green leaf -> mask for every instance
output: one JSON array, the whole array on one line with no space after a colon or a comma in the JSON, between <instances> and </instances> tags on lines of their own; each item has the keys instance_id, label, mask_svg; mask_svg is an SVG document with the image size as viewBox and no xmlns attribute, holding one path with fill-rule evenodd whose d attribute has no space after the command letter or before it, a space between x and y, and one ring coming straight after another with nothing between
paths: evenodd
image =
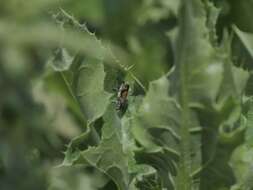
<instances>
[{"instance_id":1,"label":"green leaf","mask_svg":"<svg viewBox=\"0 0 253 190\"><path fill-rule=\"evenodd\" d=\"M134 122L140 123L146 127L138 129L137 127L133 128L136 137L145 148L151 151L157 149L158 147L148 140L151 139L144 136L149 135L147 129L151 127L155 127L163 129L168 126L172 128L170 133L174 134L176 139L180 138L175 135L178 133L177 123L180 117L180 110L179 106L173 98L168 98L168 93L169 83L165 76L156 81L150 82L149 90L146 95L139 109L138 114ZM172 115L168 115L168 113L173 113ZM159 94L159 96L156 95Z\"/></svg>"},{"instance_id":2,"label":"green leaf","mask_svg":"<svg viewBox=\"0 0 253 190\"><path fill-rule=\"evenodd\" d=\"M235 185L231 188L237 190L243 189L246 189L251 190L253 187L253 180L252 182L253 176L253 142L252 144L253 138L253 122L253 109L252 98L251 98L246 102L246 106L248 106L249 107L246 118L246 130L244 135L245 137L245 142L234 150L230 160L230 164L233 169L236 179L236 185Z\"/></svg>"},{"instance_id":3,"label":"green leaf","mask_svg":"<svg viewBox=\"0 0 253 190\"><path fill-rule=\"evenodd\" d=\"M100 60L96 59L87 58L83 61L80 55L76 55L74 60L70 62L66 63L65 61L59 62L52 62L55 72L60 70L61 77L67 88L71 97L80 109L83 115L83 120L89 124L93 122L102 116L107 108L107 107L111 101L110 99L112 95L104 90L104 83L106 75L103 64Z\"/></svg>"},{"instance_id":4,"label":"green leaf","mask_svg":"<svg viewBox=\"0 0 253 190\"><path fill-rule=\"evenodd\" d=\"M110 102L111 94L105 91L104 90L104 81L105 75L104 68L103 64L98 61L99 60L95 60L90 62L88 61L84 62L80 66L78 70L78 77L76 87L76 92L77 98L80 103L83 112L89 123L93 122L104 114L105 111Z\"/></svg>"},{"instance_id":5,"label":"green leaf","mask_svg":"<svg viewBox=\"0 0 253 190\"><path fill-rule=\"evenodd\" d=\"M176 180L178 169L179 159L182 154L180 147L180 143L182 143L181 128L180 121L182 117L182 111L179 105L174 98L168 96L170 84L168 80L165 76L150 83L148 91L134 119L134 127L131 129L137 141L145 148L136 152L136 158L138 162L148 164L154 167L158 173L163 187L170 189L174 189L177 184L182 182ZM192 155L191 160L188 160L191 165L191 174L195 171L199 169L200 164L199 139L200 141L198 133L192 134L191 141L191 148L190 152L195 152ZM192 118L191 125L195 127L198 126L196 118L192 112L191 114Z\"/></svg>"},{"instance_id":6,"label":"green leaf","mask_svg":"<svg viewBox=\"0 0 253 190\"><path fill-rule=\"evenodd\" d=\"M114 181L118 188L123 190L127 190L130 184L134 174L131 174L131 167L133 167L133 159L132 155L127 147L126 148L127 144L123 145L126 141L124 135L127 135L121 131L122 129L121 121L118 116L113 105L108 107L106 114L103 116L104 124L102 130L102 137L101 141L99 145L90 147L86 150L81 151L80 149L72 150L85 139L85 135L79 138L81 141L76 140L71 143L68 148L66 155L65 161L62 165L72 165L76 164L89 165L94 167L106 174Z\"/></svg>"},{"instance_id":7,"label":"green leaf","mask_svg":"<svg viewBox=\"0 0 253 190\"><path fill-rule=\"evenodd\" d=\"M233 28L237 35L240 39L244 45L245 47L252 57L253 57L253 34L251 33L241 31L240 29L235 26L233 26Z\"/></svg>"},{"instance_id":8,"label":"green leaf","mask_svg":"<svg viewBox=\"0 0 253 190\"><path fill-rule=\"evenodd\" d=\"M172 91L178 99L181 109L182 114L179 121L181 141L179 145L180 152L180 156L176 187L183 190L192 189L199 186L194 184L190 176L192 175L196 176L202 169L201 165L200 144L200 137L196 134L194 139L190 133L192 128L199 128L199 125L196 113L189 109L194 107L203 109L214 104L218 95L222 80L223 72L223 61L220 57L217 51L211 44L208 29L206 25L206 13L201 1L197 0L184 0L182 3L179 22L179 28L177 36L175 52L176 69L171 83L174 84ZM191 156L194 151L195 157ZM204 164L208 160L203 160Z\"/></svg>"},{"instance_id":9,"label":"green leaf","mask_svg":"<svg viewBox=\"0 0 253 190\"><path fill-rule=\"evenodd\" d=\"M205 128L202 138L202 154L204 162L203 171L201 174L201 188L211 190L226 187L230 187L234 182L234 176L231 168L229 167L228 162L230 158L232 150L242 142L243 134L245 127L245 119L241 114L241 98L247 81L249 76L248 72L240 68L234 66L231 60L231 37L225 34L220 47L215 49L220 56L220 58L223 63L223 72L222 79L216 99L213 105L213 109L201 110L200 117L201 123ZM211 184L217 184L213 188Z\"/></svg>"},{"instance_id":10,"label":"green leaf","mask_svg":"<svg viewBox=\"0 0 253 190\"><path fill-rule=\"evenodd\" d=\"M104 187L107 182L108 184L108 179L100 172L94 169L91 173L86 170L81 166L76 166L74 167L66 167L56 168L54 167L48 172L50 181L47 190L70 190L68 189L75 190L96 190Z\"/></svg>"},{"instance_id":11,"label":"green leaf","mask_svg":"<svg viewBox=\"0 0 253 190\"><path fill-rule=\"evenodd\" d=\"M136 117L135 122L136 127L133 128L133 133L138 142L143 146L146 154L152 154L150 164L157 169L162 179L163 186L168 188L183 189L187 190L194 188L198 188L198 183L195 183L192 177L196 178L201 169L200 136L199 132L202 130L199 124L197 114L189 107L199 107L203 108L206 106L214 105L218 96L223 77L224 67L222 59L215 48L211 44L208 29L206 25L206 15L205 10L201 2L196 0L190 1L183 1L180 13L179 27L176 36L174 32L175 44L176 70L170 78L171 86L165 76L151 83L149 90L144 100ZM158 166L155 159L163 160ZM168 94L173 94L176 98L169 97ZM141 157L149 159L148 155ZM170 176L166 176L166 172L170 174ZM175 173L173 169L177 168Z\"/></svg>"},{"instance_id":12,"label":"green leaf","mask_svg":"<svg viewBox=\"0 0 253 190\"><path fill-rule=\"evenodd\" d=\"M238 98L242 95L243 91L246 86L247 81L249 77L249 75L248 71L244 70L241 68L234 66L232 60L232 51L231 53L232 38L230 35L229 37L227 32L224 32L223 41L220 46L219 49L223 57L224 65L224 73L221 86L220 89L218 100L218 104L226 99L228 99L228 97L232 97L236 99L235 101L240 102Z\"/></svg>"},{"instance_id":13,"label":"green leaf","mask_svg":"<svg viewBox=\"0 0 253 190\"><path fill-rule=\"evenodd\" d=\"M177 47L175 51L176 57L176 71L177 79L175 79L178 88L183 88L185 92L186 90L188 95L189 103L200 103L205 104L214 102L217 96L220 86L222 79L223 69L223 65L222 60L219 55L215 48L213 48L209 40L209 33L208 29L205 24L206 20L206 14L203 6L201 2L197 0L192 0L190 1L185 1L182 8L181 13L180 26L177 37ZM186 84L182 84L185 80Z\"/></svg>"},{"instance_id":14,"label":"green leaf","mask_svg":"<svg viewBox=\"0 0 253 190\"><path fill-rule=\"evenodd\" d=\"M237 184L232 187L235 189L251 190L253 188L253 184L252 180L253 176L253 151L252 147L249 147L245 145L240 145L233 153L230 163L236 176Z\"/></svg>"}]
</instances>

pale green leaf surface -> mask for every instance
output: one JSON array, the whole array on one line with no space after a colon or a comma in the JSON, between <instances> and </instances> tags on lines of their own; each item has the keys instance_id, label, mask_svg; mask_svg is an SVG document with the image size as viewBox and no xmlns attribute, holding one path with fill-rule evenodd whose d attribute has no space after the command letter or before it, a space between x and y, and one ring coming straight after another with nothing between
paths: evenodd
<instances>
[{"instance_id":1,"label":"pale green leaf surface","mask_svg":"<svg viewBox=\"0 0 253 190\"><path fill-rule=\"evenodd\" d=\"M231 54L231 50L232 38L226 33L225 32L223 39L223 41L221 45L220 50L222 54L224 63L224 70L222 79L222 83L220 87L219 97L218 98L218 102L228 99L230 97L232 97L236 99L235 101L240 102L238 98L243 92L249 77L249 72L245 70L242 68L234 66L232 61Z\"/></svg>"},{"instance_id":2,"label":"pale green leaf surface","mask_svg":"<svg viewBox=\"0 0 253 190\"><path fill-rule=\"evenodd\" d=\"M196 185L190 176L192 175L196 176L201 170L201 149L200 142L201 138L197 134L193 135L190 134L190 129L199 126L196 115L190 108L191 105L198 105L198 107L203 107L212 105L216 100L222 80L223 70L223 62L216 53L216 49L211 44L208 29L206 25L206 12L201 1L197 0L183 0L180 12L179 23L179 27L176 42L175 55L176 69L171 83L174 85L172 89L179 101L181 109L181 117L179 121L181 141L179 145L180 155L178 174L176 180L176 188L186 190L198 187L198 182Z\"/></svg>"},{"instance_id":3,"label":"pale green leaf surface","mask_svg":"<svg viewBox=\"0 0 253 190\"><path fill-rule=\"evenodd\" d=\"M153 166L161 176L163 186L169 188L175 188L173 184L176 182L172 179L176 176L178 160L181 154L180 143L183 139L181 137L180 131L181 109L176 100L168 96L169 90L169 82L165 76L150 83L149 89L141 104L134 121L132 131L136 139L144 148L144 149L137 152L137 160ZM194 152L190 161L192 168L192 172L198 169L200 163L199 154L199 140L198 135L194 134L192 138L192 149L188 151ZM196 119L194 115L192 115L192 126L196 126Z\"/></svg>"},{"instance_id":4,"label":"pale green leaf surface","mask_svg":"<svg viewBox=\"0 0 253 190\"><path fill-rule=\"evenodd\" d=\"M102 130L102 136L101 143L96 147L92 147L87 150L82 151L81 155L84 159L88 161L88 163L102 171L107 174L112 178L119 188L123 190L127 190L130 183L131 177L128 171L128 166L129 156L123 150L122 143L121 122L116 113L113 106L110 106L104 117L105 123Z\"/></svg>"},{"instance_id":5,"label":"pale green leaf surface","mask_svg":"<svg viewBox=\"0 0 253 190\"><path fill-rule=\"evenodd\" d=\"M163 186L169 188L173 188L172 181L169 180L169 173L173 173L175 176L175 161L179 155L178 148L178 141L180 137L177 136L178 128L177 130L178 119L180 116L179 108L174 99L168 97L168 93L169 83L166 77L163 77L159 79L150 83L149 89L140 106L136 116L133 122L134 127L132 128L132 132L137 141L145 148L136 152L136 157L137 161L153 166L161 176ZM169 116L168 113L173 113Z\"/></svg>"},{"instance_id":6,"label":"pale green leaf surface","mask_svg":"<svg viewBox=\"0 0 253 190\"><path fill-rule=\"evenodd\" d=\"M223 65L223 74L219 92L214 105L214 109L211 117L202 118L203 124L208 128L203 137L202 143L203 143L202 154L207 163L201 177L201 188L212 190L218 187L230 187L234 182L234 176L232 171L228 164L229 159L231 155L231 151L223 147L229 146L231 148L235 148L238 144L242 142L243 133L246 125L245 118L241 114L241 101L240 97L243 93L244 87L248 79L248 72L234 66L231 60L230 50L231 46L231 39L224 37L222 46L218 49L222 55ZM216 187L210 187L213 183L217 184ZM219 178L217 174L219 174Z\"/></svg>"},{"instance_id":7,"label":"pale green leaf surface","mask_svg":"<svg viewBox=\"0 0 253 190\"><path fill-rule=\"evenodd\" d=\"M209 40L209 36L208 29L206 26L206 14L203 6L200 1L193 0L191 1L185 1L185 2L181 11L180 25L177 36L176 61L176 73L177 77L184 77L184 79L177 80L178 84L178 88L183 88L187 91L189 103L210 103L214 102L216 97L219 90L222 79L223 69L223 65L222 61L217 54L216 50L211 44ZM182 84L181 80L185 80L186 84Z\"/></svg>"},{"instance_id":8,"label":"pale green leaf surface","mask_svg":"<svg viewBox=\"0 0 253 190\"><path fill-rule=\"evenodd\" d=\"M77 164L81 164L86 166L90 165L96 168L110 177L121 190L127 190L135 174L133 174L140 170L143 170L143 167L136 167L131 150L131 144L126 143L131 142L126 131L123 131L121 121L118 116L113 105L110 105L107 110L103 117L104 123L102 130L102 137L100 143L96 146L91 146L85 150L79 150L78 147L79 144L87 141L88 133L85 134L72 141L67 150L65 160L62 165L68 166Z\"/></svg>"},{"instance_id":9,"label":"pale green leaf surface","mask_svg":"<svg viewBox=\"0 0 253 190\"><path fill-rule=\"evenodd\" d=\"M162 78L156 81L151 82L149 90L142 103L139 109L138 115L135 119L136 125L141 127L134 127L133 132L135 136L145 148L151 151L155 150L160 148L151 141L150 140L151 136L148 130L150 128L159 128L163 129L170 128L172 129L167 131L172 133L171 134L176 136L175 138L179 138L176 135L179 129L177 127L180 114L179 108L175 100L168 98L168 91L169 85L168 81L166 77L162 77ZM168 113L176 113L174 114L170 116Z\"/></svg>"},{"instance_id":10,"label":"pale green leaf surface","mask_svg":"<svg viewBox=\"0 0 253 190\"><path fill-rule=\"evenodd\" d=\"M228 64L228 58L231 55L227 52L222 52L221 49L212 46L215 39L214 31L210 32L210 28L214 29L215 23L215 18L217 13L213 8L213 18L206 23L206 14L200 1L184 1L181 16L178 34L171 35L172 39L177 37L177 47L175 48L176 56L176 70L173 82L177 88L177 94L179 98L183 115L181 126L183 129L182 147L184 155L184 159L180 160L181 168L182 168L180 181L184 180L182 186L179 186L179 189L191 189L190 180L186 181L190 171L190 167L189 160L191 159L189 149L190 145L193 141L186 132L190 126L191 114L188 105L200 105L205 106L216 105L217 98L222 96L226 102L222 108L222 112L212 115L212 110L208 113L213 121L209 121L209 117L205 118L207 122L201 124L214 128L208 130L211 134L206 133L206 137L202 137L202 143L204 153L202 155L207 163L214 156L207 152L212 152L210 148L212 148L214 155L220 156L216 151L217 141L216 137L217 133L216 130L221 120L229 119L230 124L234 125L239 118L240 114L240 101L237 95L241 94L248 77L248 73L244 72L240 69L234 68L230 62ZM211 170L221 172L219 162L218 156L214 165L210 166L203 175L206 179L210 176L218 186L224 184L219 184L220 179L216 180ZM210 180L204 180L201 176L202 182L201 188L207 189L212 187L208 186ZM226 175L231 176L231 172L228 167L224 167ZM233 178L224 180L226 184L231 184ZM227 159L223 159L220 163L226 165ZM230 155L228 154L224 152L224 155ZM198 141L195 145L199 145ZM213 148L209 145L212 144ZM219 150L221 153L223 150Z\"/></svg>"},{"instance_id":11,"label":"pale green leaf surface","mask_svg":"<svg viewBox=\"0 0 253 190\"><path fill-rule=\"evenodd\" d=\"M82 108L82 110L89 123L94 121L103 115L108 105L109 105L111 94L105 91L104 90L104 80L105 76L104 67L102 63L97 63L100 61L89 62L89 60L88 60L81 65L79 69L78 74L76 94Z\"/></svg>"}]
</instances>

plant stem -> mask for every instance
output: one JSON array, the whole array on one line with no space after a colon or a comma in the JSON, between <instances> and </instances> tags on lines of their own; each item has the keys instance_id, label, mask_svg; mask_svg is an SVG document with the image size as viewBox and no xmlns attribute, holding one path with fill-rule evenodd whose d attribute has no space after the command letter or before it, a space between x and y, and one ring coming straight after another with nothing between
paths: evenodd
<instances>
[{"instance_id":1,"label":"plant stem","mask_svg":"<svg viewBox=\"0 0 253 190\"><path fill-rule=\"evenodd\" d=\"M176 189L181 190L192 190L193 186L191 176L191 159L190 152L191 148L190 129L191 125L190 118L189 97L188 88L189 90L188 83L188 72L189 68L188 61L187 57L189 57L188 52L188 46L189 40L187 32L192 32L188 31L193 26L189 26L190 23L188 21L193 2L190 0L182 1L181 13L180 18L180 23L179 36L177 44L178 52L176 59L176 65L178 68L179 82L178 91L179 99L181 106L182 110L181 121L181 129L180 134L181 132L180 156L178 172L177 178Z\"/></svg>"}]
</instances>

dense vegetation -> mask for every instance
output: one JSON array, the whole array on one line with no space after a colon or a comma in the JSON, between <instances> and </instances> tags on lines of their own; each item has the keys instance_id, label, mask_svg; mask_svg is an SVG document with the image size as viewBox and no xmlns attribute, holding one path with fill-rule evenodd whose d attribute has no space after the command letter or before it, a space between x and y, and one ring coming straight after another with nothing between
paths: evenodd
<instances>
[{"instance_id":1,"label":"dense vegetation","mask_svg":"<svg viewBox=\"0 0 253 190\"><path fill-rule=\"evenodd\" d=\"M252 73L253 43L253 0L84 0L69 1L51 0L1 0L0 5L0 185L0 190L163 190L253 190L253 77ZM130 85L128 105L125 109L116 110L117 92L113 91L124 81Z\"/></svg>"}]
</instances>

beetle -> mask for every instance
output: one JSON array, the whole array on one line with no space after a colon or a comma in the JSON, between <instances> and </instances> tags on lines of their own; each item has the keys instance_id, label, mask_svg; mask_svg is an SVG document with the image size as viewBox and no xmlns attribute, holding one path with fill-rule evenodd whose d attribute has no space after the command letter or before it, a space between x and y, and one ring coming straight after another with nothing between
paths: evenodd
<instances>
[{"instance_id":1,"label":"beetle","mask_svg":"<svg viewBox=\"0 0 253 190\"><path fill-rule=\"evenodd\" d=\"M123 110L127 107L128 101L127 96L128 98L129 88L130 88L129 84L128 84L124 82L123 81L118 90L117 97L116 106L116 110Z\"/></svg>"}]
</instances>

